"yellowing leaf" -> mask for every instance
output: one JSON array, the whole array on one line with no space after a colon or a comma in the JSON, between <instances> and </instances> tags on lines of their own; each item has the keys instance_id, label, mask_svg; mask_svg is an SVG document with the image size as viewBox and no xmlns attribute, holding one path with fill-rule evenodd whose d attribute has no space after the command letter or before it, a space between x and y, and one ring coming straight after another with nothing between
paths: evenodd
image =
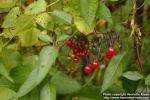
<instances>
[{"instance_id":1,"label":"yellowing leaf","mask_svg":"<svg viewBox=\"0 0 150 100\"><path fill-rule=\"evenodd\" d=\"M24 14L19 17L17 19L15 23L14 30L12 32L16 34L19 34L20 32L20 34L25 32L29 30L30 29L35 27L34 16L32 15L26 15Z\"/></svg>"},{"instance_id":2,"label":"yellowing leaf","mask_svg":"<svg viewBox=\"0 0 150 100\"><path fill-rule=\"evenodd\" d=\"M38 40L38 34L40 31L39 30L34 28L31 28L25 31L21 34L18 35L21 41L21 45L27 47L33 46L35 43L36 45L36 43Z\"/></svg>"},{"instance_id":3,"label":"yellowing leaf","mask_svg":"<svg viewBox=\"0 0 150 100\"><path fill-rule=\"evenodd\" d=\"M3 28L7 28L14 27L14 24L16 20L17 16L21 15L20 14L20 12L19 7L14 7L16 8L12 8L9 12L7 16L6 16L4 21L2 25Z\"/></svg>"},{"instance_id":4,"label":"yellowing leaf","mask_svg":"<svg viewBox=\"0 0 150 100\"><path fill-rule=\"evenodd\" d=\"M13 79L9 76L9 73L1 61L0 62L0 74L2 75L10 81L14 83Z\"/></svg>"},{"instance_id":5,"label":"yellowing leaf","mask_svg":"<svg viewBox=\"0 0 150 100\"><path fill-rule=\"evenodd\" d=\"M79 17L75 17L74 19L74 23L79 31L84 34L87 35L93 32L94 27L90 27L85 21L84 19L83 21L83 19Z\"/></svg>"},{"instance_id":6,"label":"yellowing leaf","mask_svg":"<svg viewBox=\"0 0 150 100\"><path fill-rule=\"evenodd\" d=\"M36 22L41 26L46 29L51 30L53 30L54 24L53 18L47 13L41 13L43 14L39 14L36 19Z\"/></svg>"},{"instance_id":7,"label":"yellowing leaf","mask_svg":"<svg viewBox=\"0 0 150 100\"><path fill-rule=\"evenodd\" d=\"M14 93L16 92L8 88L4 87L0 87L0 100L17 100L19 99L15 98L16 93Z\"/></svg>"},{"instance_id":8,"label":"yellowing leaf","mask_svg":"<svg viewBox=\"0 0 150 100\"><path fill-rule=\"evenodd\" d=\"M0 0L0 8L9 8L13 6L16 2L16 0Z\"/></svg>"},{"instance_id":9,"label":"yellowing leaf","mask_svg":"<svg viewBox=\"0 0 150 100\"><path fill-rule=\"evenodd\" d=\"M13 68L14 68L19 65L21 64L21 60L22 60L21 56L18 51L17 51L13 49L3 48L0 54L0 58L7 70L9 71Z\"/></svg>"}]
</instances>

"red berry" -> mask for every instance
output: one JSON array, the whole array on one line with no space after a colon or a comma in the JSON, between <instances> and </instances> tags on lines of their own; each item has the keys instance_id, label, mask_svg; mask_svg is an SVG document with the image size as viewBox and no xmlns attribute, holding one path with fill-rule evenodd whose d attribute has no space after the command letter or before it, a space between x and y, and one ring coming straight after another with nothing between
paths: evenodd
<instances>
[{"instance_id":1,"label":"red berry","mask_svg":"<svg viewBox=\"0 0 150 100\"><path fill-rule=\"evenodd\" d=\"M80 60L76 57L74 57L73 61L75 62L73 63L78 63L79 61Z\"/></svg>"},{"instance_id":2,"label":"red berry","mask_svg":"<svg viewBox=\"0 0 150 100\"><path fill-rule=\"evenodd\" d=\"M80 58L81 56L79 51L76 55L76 56Z\"/></svg>"},{"instance_id":3,"label":"red berry","mask_svg":"<svg viewBox=\"0 0 150 100\"><path fill-rule=\"evenodd\" d=\"M72 45L68 45L69 48L72 49L75 47L75 46L74 42Z\"/></svg>"},{"instance_id":4,"label":"red berry","mask_svg":"<svg viewBox=\"0 0 150 100\"><path fill-rule=\"evenodd\" d=\"M80 42L80 45L85 45L87 43L83 40L80 40L79 44Z\"/></svg>"},{"instance_id":5,"label":"red berry","mask_svg":"<svg viewBox=\"0 0 150 100\"><path fill-rule=\"evenodd\" d=\"M75 46L75 45L71 39L70 39L65 42L70 49L74 48Z\"/></svg>"},{"instance_id":6,"label":"red berry","mask_svg":"<svg viewBox=\"0 0 150 100\"><path fill-rule=\"evenodd\" d=\"M84 73L88 75L92 72L92 71L91 67L87 66L85 67L84 68Z\"/></svg>"},{"instance_id":7,"label":"red berry","mask_svg":"<svg viewBox=\"0 0 150 100\"><path fill-rule=\"evenodd\" d=\"M79 52L79 49L74 49L73 52L76 56Z\"/></svg>"},{"instance_id":8,"label":"red berry","mask_svg":"<svg viewBox=\"0 0 150 100\"><path fill-rule=\"evenodd\" d=\"M106 55L107 59L111 60L111 59L116 53L116 52L115 48L109 47L111 48L108 48Z\"/></svg>"},{"instance_id":9,"label":"red berry","mask_svg":"<svg viewBox=\"0 0 150 100\"><path fill-rule=\"evenodd\" d=\"M80 52L80 57L82 57L82 58L86 56L87 55L83 52Z\"/></svg>"},{"instance_id":10,"label":"red berry","mask_svg":"<svg viewBox=\"0 0 150 100\"><path fill-rule=\"evenodd\" d=\"M86 56L89 54L89 50L85 50L84 52Z\"/></svg>"},{"instance_id":11,"label":"red berry","mask_svg":"<svg viewBox=\"0 0 150 100\"><path fill-rule=\"evenodd\" d=\"M90 65L91 69L95 69L99 67L99 65L98 61L95 61Z\"/></svg>"},{"instance_id":12,"label":"red berry","mask_svg":"<svg viewBox=\"0 0 150 100\"><path fill-rule=\"evenodd\" d=\"M81 50L81 49L77 44L75 47L76 51L80 52Z\"/></svg>"},{"instance_id":13,"label":"red berry","mask_svg":"<svg viewBox=\"0 0 150 100\"><path fill-rule=\"evenodd\" d=\"M77 55L79 58L83 58L87 55L83 52L78 52Z\"/></svg>"},{"instance_id":14,"label":"red berry","mask_svg":"<svg viewBox=\"0 0 150 100\"><path fill-rule=\"evenodd\" d=\"M68 44L72 44L74 42L70 39L68 39L68 41L67 39L65 43L68 45Z\"/></svg>"}]
</instances>

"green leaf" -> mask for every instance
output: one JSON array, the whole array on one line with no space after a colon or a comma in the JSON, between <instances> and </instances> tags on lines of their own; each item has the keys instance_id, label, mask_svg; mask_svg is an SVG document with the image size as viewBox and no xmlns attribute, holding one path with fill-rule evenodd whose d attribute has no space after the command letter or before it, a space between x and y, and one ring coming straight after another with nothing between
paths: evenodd
<instances>
[{"instance_id":1,"label":"green leaf","mask_svg":"<svg viewBox=\"0 0 150 100\"><path fill-rule=\"evenodd\" d=\"M1 0L0 3L0 8L9 8L13 6L14 4L15 6L16 0Z\"/></svg>"},{"instance_id":2,"label":"green leaf","mask_svg":"<svg viewBox=\"0 0 150 100\"><path fill-rule=\"evenodd\" d=\"M39 63L38 67L31 72L28 78L23 84L20 88L18 92L17 91L17 96L20 97L21 97L27 94L28 93L34 88L41 83L41 82L45 77L51 68L51 67L55 61L58 53L58 49L55 47L47 46L45 47L41 50L41 51L39 55Z\"/></svg>"},{"instance_id":3,"label":"green leaf","mask_svg":"<svg viewBox=\"0 0 150 100\"><path fill-rule=\"evenodd\" d=\"M21 86L20 85L24 83L24 82L28 77L30 73L33 69L37 68L38 64L38 56L36 55L31 55L33 56L28 56L23 59L23 65L20 65L15 68L11 70L10 75L14 80L17 87Z\"/></svg>"},{"instance_id":4,"label":"green leaf","mask_svg":"<svg viewBox=\"0 0 150 100\"><path fill-rule=\"evenodd\" d=\"M72 16L69 14L63 11L60 11L56 10L50 13L50 14L54 15L53 16L58 18L64 21L69 23L70 25L72 22Z\"/></svg>"},{"instance_id":5,"label":"green leaf","mask_svg":"<svg viewBox=\"0 0 150 100\"><path fill-rule=\"evenodd\" d=\"M145 85L150 85L150 73L145 79Z\"/></svg>"},{"instance_id":6,"label":"green leaf","mask_svg":"<svg viewBox=\"0 0 150 100\"><path fill-rule=\"evenodd\" d=\"M52 77L51 81L56 87L57 93L62 94L70 94L76 92L81 89L81 85L75 80L65 74L61 73L62 72L58 72Z\"/></svg>"},{"instance_id":7,"label":"green leaf","mask_svg":"<svg viewBox=\"0 0 150 100\"><path fill-rule=\"evenodd\" d=\"M14 98L16 94L15 91L12 90L8 88L4 87L0 87L0 100L18 100L17 98ZM14 99L12 99L12 98L13 98Z\"/></svg>"},{"instance_id":8,"label":"green leaf","mask_svg":"<svg viewBox=\"0 0 150 100\"><path fill-rule=\"evenodd\" d=\"M38 13L46 11L46 4L45 0L39 0L35 2L28 6L25 11L25 14L31 15L34 14L38 14Z\"/></svg>"},{"instance_id":9,"label":"green leaf","mask_svg":"<svg viewBox=\"0 0 150 100\"><path fill-rule=\"evenodd\" d=\"M9 76L9 73L6 69L1 61L0 62L0 74L2 75L10 81L14 83L13 79Z\"/></svg>"},{"instance_id":10,"label":"green leaf","mask_svg":"<svg viewBox=\"0 0 150 100\"><path fill-rule=\"evenodd\" d=\"M14 36L16 34L11 32L14 31L10 29L12 28L5 28L3 31L4 35L2 35L6 38L12 39Z\"/></svg>"},{"instance_id":11,"label":"green leaf","mask_svg":"<svg viewBox=\"0 0 150 100\"><path fill-rule=\"evenodd\" d=\"M38 64L38 62L39 56L37 55L33 55L25 57L24 56L22 64L25 66L28 66L29 69L32 70L36 68L37 68Z\"/></svg>"},{"instance_id":12,"label":"green leaf","mask_svg":"<svg viewBox=\"0 0 150 100\"><path fill-rule=\"evenodd\" d=\"M0 59L3 63L7 70L9 71L13 68L21 64L22 58L18 51L17 51L13 49L3 48L0 54Z\"/></svg>"},{"instance_id":13,"label":"green leaf","mask_svg":"<svg viewBox=\"0 0 150 100\"><path fill-rule=\"evenodd\" d=\"M40 96L40 100L56 100L56 89L54 85L52 84L47 84L49 83L45 84L41 91Z\"/></svg>"},{"instance_id":14,"label":"green leaf","mask_svg":"<svg viewBox=\"0 0 150 100\"><path fill-rule=\"evenodd\" d=\"M122 85L124 90L126 90L126 92L133 93L135 93L139 85L139 82L141 81L133 81L126 78L122 78Z\"/></svg>"},{"instance_id":15,"label":"green leaf","mask_svg":"<svg viewBox=\"0 0 150 100\"><path fill-rule=\"evenodd\" d=\"M14 88L14 83L11 82L7 79L3 77L1 78L0 79L0 87L1 87Z\"/></svg>"},{"instance_id":16,"label":"green leaf","mask_svg":"<svg viewBox=\"0 0 150 100\"><path fill-rule=\"evenodd\" d=\"M94 25L93 24L95 23L96 17L95 19L96 15L96 14L98 6L98 1L100 0L80 0L81 15L84 19L85 21L90 27Z\"/></svg>"},{"instance_id":17,"label":"green leaf","mask_svg":"<svg viewBox=\"0 0 150 100\"><path fill-rule=\"evenodd\" d=\"M125 93L126 92L122 87L115 84L114 84L108 88L106 92L113 93Z\"/></svg>"},{"instance_id":18,"label":"green leaf","mask_svg":"<svg viewBox=\"0 0 150 100\"><path fill-rule=\"evenodd\" d=\"M24 96L18 99L21 100L40 100L40 95L39 97L40 93L38 92L40 92L38 88L36 88L31 91L31 92Z\"/></svg>"},{"instance_id":19,"label":"green leaf","mask_svg":"<svg viewBox=\"0 0 150 100\"><path fill-rule=\"evenodd\" d=\"M105 4L100 3L98 10L97 15L100 19L103 19L107 21L110 28L112 28L113 24L113 22L112 18L111 13L107 7L108 6L103 5Z\"/></svg>"},{"instance_id":20,"label":"green leaf","mask_svg":"<svg viewBox=\"0 0 150 100\"><path fill-rule=\"evenodd\" d=\"M123 75L122 76L130 80L136 81L144 78L143 77L143 76L137 72L135 71L130 71L123 73Z\"/></svg>"},{"instance_id":21,"label":"green leaf","mask_svg":"<svg viewBox=\"0 0 150 100\"><path fill-rule=\"evenodd\" d=\"M104 74L104 78L102 86L102 88L101 92L103 92L108 89L112 84L113 86L113 84L116 80L122 73L122 69L124 69L122 67L124 66L120 66L122 63L124 57L126 53L125 52L123 53L112 58L112 59L109 63L108 68L107 66L106 70Z\"/></svg>"},{"instance_id":22,"label":"green leaf","mask_svg":"<svg viewBox=\"0 0 150 100\"><path fill-rule=\"evenodd\" d=\"M36 18L36 22L41 26L44 28L49 30L53 30L54 26L54 22L52 17L47 13L41 13L43 14L39 14Z\"/></svg>"},{"instance_id":23,"label":"green leaf","mask_svg":"<svg viewBox=\"0 0 150 100\"><path fill-rule=\"evenodd\" d=\"M12 8L9 12L5 18L5 19L2 25L3 28L7 28L14 27L14 22L15 24L16 19L20 14L20 12L19 7L14 7L16 8Z\"/></svg>"},{"instance_id":24,"label":"green leaf","mask_svg":"<svg viewBox=\"0 0 150 100\"><path fill-rule=\"evenodd\" d=\"M93 32L94 28L95 27L90 27L83 19L79 17L75 17L74 19L74 23L79 31L84 34L87 35Z\"/></svg>"},{"instance_id":25,"label":"green leaf","mask_svg":"<svg viewBox=\"0 0 150 100\"><path fill-rule=\"evenodd\" d=\"M58 37L62 35L62 33L58 31L56 32L55 33L57 37Z\"/></svg>"},{"instance_id":26,"label":"green leaf","mask_svg":"<svg viewBox=\"0 0 150 100\"><path fill-rule=\"evenodd\" d=\"M25 47L30 47L36 44L38 40L38 33L41 32L37 29L35 28L31 28L25 31L21 34L18 34L19 38L21 41L21 45Z\"/></svg>"},{"instance_id":27,"label":"green leaf","mask_svg":"<svg viewBox=\"0 0 150 100\"><path fill-rule=\"evenodd\" d=\"M69 35L64 35L66 34L62 35L57 38L57 42L63 41L67 39L68 37L69 39Z\"/></svg>"},{"instance_id":28,"label":"green leaf","mask_svg":"<svg viewBox=\"0 0 150 100\"><path fill-rule=\"evenodd\" d=\"M93 100L95 99L84 97L78 97L78 100Z\"/></svg>"},{"instance_id":29,"label":"green leaf","mask_svg":"<svg viewBox=\"0 0 150 100\"><path fill-rule=\"evenodd\" d=\"M113 2L119 1L117 0L109 0Z\"/></svg>"},{"instance_id":30,"label":"green leaf","mask_svg":"<svg viewBox=\"0 0 150 100\"><path fill-rule=\"evenodd\" d=\"M17 19L15 23L15 26L13 31L11 32L16 34L21 33L19 34L24 33L27 31L29 31L29 30L34 28L35 26L34 16L32 15L26 15L24 14L19 17Z\"/></svg>"},{"instance_id":31,"label":"green leaf","mask_svg":"<svg viewBox=\"0 0 150 100\"><path fill-rule=\"evenodd\" d=\"M49 35L45 34L39 34L39 36L38 36L40 40L46 43L48 43L53 42L51 37Z\"/></svg>"},{"instance_id":32,"label":"green leaf","mask_svg":"<svg viewBox=\"0 0 150 100\"><path fill-rule=\"evenodd\" d=\"M81 89L79 89L81 90L76 93L78 94L75 94L75 96L82 97L90 98L94 100L103 100L100 94L100 88L97 86L93 86L89 85L89 86L84 87Z\"/></svg>"},{"instance_id":33,"label":"green leaf","mask_svg":"<svg viewBox=\"0 0 150 100\"><path fill-rule=\"evenodd\" d=\"M146 0L145 3L148 5L150 5L150 0Z\"/></svg>"}]
</instances>

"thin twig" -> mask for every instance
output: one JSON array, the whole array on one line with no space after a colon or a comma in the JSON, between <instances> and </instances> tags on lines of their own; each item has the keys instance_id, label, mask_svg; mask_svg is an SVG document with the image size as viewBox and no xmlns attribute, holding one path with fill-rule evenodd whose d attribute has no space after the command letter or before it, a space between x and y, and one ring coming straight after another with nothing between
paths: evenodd
<instances>
[{"instance_id":1,"label":"thin twig","mask_svg":"<svg viewBox=\"0 0 150 100\"><path fill-rule=\"evenodd\" d=\"M45 8L48 8L53 5L60 1L61 0L56 0L56 1L46 6L48 7Z\"/></svg>"},{"instance_id":2,"label":"thin twig","mask_svg":"<svg viewBox=\"0 0 150 100\"><path fill-rule=\"evenodd\" d=\"M63 64L62 65L58 58L57 57L56 62L56 63L63 71L67 71L67 70Z\"/></svg>"},{"instance_id":3,"label":"thin twig","mask_svg":"<svg viewBox=\"0 0 150 100\"><path fill-rule=\"evenodd\" d=\"M139 18L137 15L138 12L136 11L138 10L137 7L137 0L133 0L133 19L131 25L132 29L131 36L133 34L134 41L134 45L135 57L135 61L138 61L136 62L138 66L138 69L143 73L142 65L140 55L141 55L141 51L138 49L141 49L141 46L142 42L139 46L139 44L137 44L137 40L139 43L140 41L135 38L139 38L138 37L137 33L138 34L137 32L141 31L139 29L140 26L141 28L140 23L137 19ZM139 8L141 8L142 7L144 3L138 7Z\"/></svg>"}]
</instances>

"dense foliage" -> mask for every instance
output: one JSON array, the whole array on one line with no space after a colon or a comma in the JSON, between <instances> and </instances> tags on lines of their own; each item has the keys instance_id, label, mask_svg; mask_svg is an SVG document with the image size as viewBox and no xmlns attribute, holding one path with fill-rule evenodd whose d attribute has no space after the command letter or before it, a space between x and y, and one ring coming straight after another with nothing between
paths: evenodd
<instances>
[{"instance_id":1,"label":"dense foliage","mask_svg":"<svg viewBox=\"0 0 150 100\"><path fill-rule=\"evenodd\" d=\"M103 100L102 93L108 92L115 93L124 93L131 92L129 93L142 92L150 92L149 86L150 84L150 39L150 0L0 0L0 100Z\"/></svg>"}]
</instances>

